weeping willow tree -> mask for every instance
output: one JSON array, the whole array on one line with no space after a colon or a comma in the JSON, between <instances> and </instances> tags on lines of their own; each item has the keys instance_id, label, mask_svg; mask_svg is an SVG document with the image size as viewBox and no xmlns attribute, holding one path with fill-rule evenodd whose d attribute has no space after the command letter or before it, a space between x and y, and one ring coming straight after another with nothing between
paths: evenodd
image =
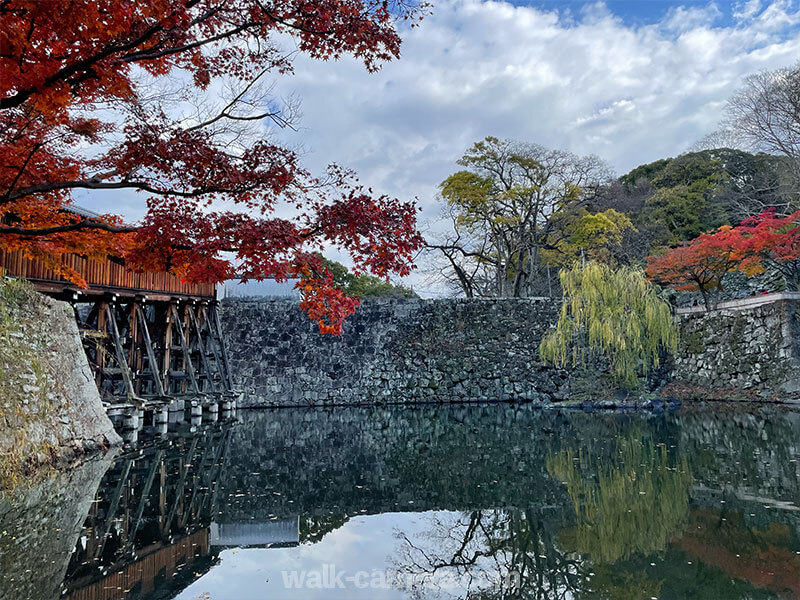
<instances>
[{"instance_id":1,"label":"weeping willow tree","mask_svg":"<svg viewBox=\"0 0 800 600\"><path fill-rule=\"evenodd\" d=\"M612 268L596 262L590 262L585 265L562 270L559 275L565 299L556 328L547 333L539 346L542 359L563 367L570 363L574 366L586 364L587 359L599 356L605 357L610 363L611 374L616 382L629 388L637 386L639 375L646 375L650 367L658 367L662 351L674 352L677 346L678 336L669 305L659 294L658 289L646 280L642 271L631 267Z\"/></svg>"}]
</instances>

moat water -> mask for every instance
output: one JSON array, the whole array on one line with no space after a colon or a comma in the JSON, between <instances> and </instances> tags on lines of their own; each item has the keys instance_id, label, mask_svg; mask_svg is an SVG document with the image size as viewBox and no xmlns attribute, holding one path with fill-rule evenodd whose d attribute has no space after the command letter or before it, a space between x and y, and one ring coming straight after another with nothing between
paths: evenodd
<instances>
[{"instance_id":1,"label":"moat water","mask_svg":"<svg viewBox=\"0 0 800 600\"><path fill-rule=\"evenodd\" d=\"M180 428L118 451L0 497L0 599L142 600L423 599L723 599L800 598L800 413L778 408L744 410L721 406L659 413L594 413L500 404L493 405L358 409L242 411L234 422Z\"/></svg>"}]
</instances>

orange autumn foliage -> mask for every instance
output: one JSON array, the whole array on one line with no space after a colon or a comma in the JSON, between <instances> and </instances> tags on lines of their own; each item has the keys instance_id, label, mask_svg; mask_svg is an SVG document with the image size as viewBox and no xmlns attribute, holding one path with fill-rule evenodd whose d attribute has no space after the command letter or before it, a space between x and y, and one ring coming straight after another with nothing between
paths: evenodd
<instances>
[{"instance_id":1,"label":"orange autumn foliage","mask_svg":"<svg viewBox=\"0 0 800 600\"><path fill-rule=\"evenodd\" d=\"M739 268L748 275L760 273L770 266L781 273L789 286L795 289L800 285L800 210L783 217L776 216L776 209L770 209L744 220L735 230L740 237L740 251L741 261Z\"/></svg>"},{"instance_id":2,"label":"orange autumn foliage","mask_svg":"<svg viewBox=\"0 0 800 600\"><path fill-rule=\"evenodd\" d=\"M710 308L708 294L712 289L720 289L724 275L737 265L739 258L736 243L738 237L733 228L726 226L711 234L703 234L691 241L676 247L659 256L649 256L646 271L648 278L660 285L683 291L700 291L707 308Z\"/></svg>"},{"instance_id":3,"label":"orange autumn foliage","mask_svg":"<svg viewBox=\"0 0 800 600\"><path fill-rule=\"evenodd\" d=\"M259 81L270 74L291 74L293 65L274 39L292 37L299 51L322 61L348 54L362 61L369 72L399 56L398 20L416 21L424 11L424 3L393 0L4 0L0 3L0 234L0 248L43 260L73 282L85 285L77 274L61 268L60 255L73 252L99 259L121 255L132 269L170 272L189 282L216 282L231 277L284 280L311 272L311 287L303 290L303 306L325 332L339 333L343 319L354 311L356 302L338 297L315 253L326 245L348 250L357 268L384 277L409 273L413 252L421 245L414 204L380 196L360 186L348 171L333 166L323 180L302 169L295 153L260 136L262 121L284 122L272 99L257 95ZM134 190L145 194L148 212L142 221L128 226L112 215L89 219L69 210L75 191ZM191 114L180 113L179 103L223 88L233 90L227 97L201 100Z\"/></svg>"},{"instance_id":4,"label":"orange autumn foliage","mask_svg":"<svg viewBox=\"0 0 800 600\"><path fill-rule=\"evenodd\" d=\"M654 282L678 290L701 291L708 307L708 293L715 289L721 289L723 279L728 272L738 270L750 276L764 272L766 267L771 267L780 273L789 287L796 289L800 286L800 211L781 217L777 216L774 208L744 220L735 227L725 226L713 233L703 234L690 241L668 250L664 254L648 257L647 275Z\"/></svg>"}]
</instances>

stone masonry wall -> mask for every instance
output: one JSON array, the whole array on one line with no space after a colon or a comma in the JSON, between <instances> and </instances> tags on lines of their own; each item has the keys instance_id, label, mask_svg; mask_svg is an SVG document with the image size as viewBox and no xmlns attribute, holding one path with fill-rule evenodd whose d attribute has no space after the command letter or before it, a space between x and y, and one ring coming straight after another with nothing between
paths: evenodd
<instances>
[{"instance_id":1,"label":"stone masonry wall","mask_svg":"<svg viewBox=\"0 0 800 600\"><path fill-rule=\"evenodd\" d=\"M572 373L541 363L537 349L544 332L557 321L561 301L553 299L433 300L368 301L346 322L342 336L322 336L293 300L225 301L222 308L223 325L236 384L244 393L241 407L349 404L384 402L523 401L580 401L588 393L594 393L593 401L611 399L615 392L605 386L608 378L600 364L582 373ZM730 400L758 397L785 400L800 398L800 294L738 300L710 313L697 309L680 309L680 344L670 379L700 397L716 395ZM656 389L670 377L666 366L663 373L650 374L649 389Z\"/></svg>"},{"instance_id":2,"label":"stone masonry wall","mask_svg":"<svg viewBox=\"0 0 800 600\"><path fill-rule=\"evenodd\" d=\"M342 336L323 336L294 301L225 301L221 313L234 379L244 393L240 406L347 404L367 402L424 402L520 400L545 401L565 398L566 372L542 364L538 357L538 346L544 332L556 321L561 302L547 299L459 300L425 300L366 301L346 323Z\"/></svg>"},{"instance_id":3,"label":"stone masonry wall","mask_svg":"<svg viewBox=\"0 0 800 600\"><path fill-rule=\"evenodd\" d=\"M731 303L709 313L699 311L680 315L681 333L680 347L675 360L674 381L709 390L728 390L732 393L742 391L763 397L788 400L800 393L800 300L778 297L773 301L752 305Z\"/></svg>"},{"instance_id":4,"label":"stone masonry wall","mask_svg":"<svg viewBox=\"0 0 800 600\"><path fill-rule=\"evenodd\" d=\"M38 294L25 284L17 282L0 282L0 486L10 483L4 478L14 476L15 469L50 462L68 461L85 452L121 442L105 412L87 360L73 312L69 304Z\"/></svg>"}]
</instances>

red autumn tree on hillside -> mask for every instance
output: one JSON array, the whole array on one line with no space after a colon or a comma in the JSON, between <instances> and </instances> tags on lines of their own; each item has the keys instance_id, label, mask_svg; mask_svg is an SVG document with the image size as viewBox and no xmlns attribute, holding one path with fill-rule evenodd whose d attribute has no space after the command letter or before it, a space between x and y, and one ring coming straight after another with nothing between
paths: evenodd
<instances>
[{"instance_id":1,"label":"red autumn tree on hillside","mask_svg":"<svg viewBox=\"0 0 800 600\"><path fill-rule=\"evenodd\" d=\"M363 61L370 72L399 55L398 20L417 21L424 6L400 0L15 0L0 0L0 207L0 249L23 251L59 270L62 253L75 252L98 258L121 254L133 269L167 270L190 282L222 280L233 275L233 264L220 253L232 252L242 278L312 276L303 279L303 305L324 331L335 332L357 303L334 288L316 252L326 244L348 249L358 269L384 276L408 273L412 254L420 243L413 204L374 195L356 184L345 170L333 167L324 179L314 178L300 166L294 152L263 138L264 121L283 126L292 120L291 106L277 104L263 81L269 76L292 72L291 52L283 52L274 38L293 39L298 51L323 61L349 54ZM67 210L74 190L127 190L144 192L148 210L143 222L130 227L111 215L89 220ZM62 270L63 275L80 284L77 274ZM293 218L273 216L277 209Z\"/></svg>"},{"instance_id":2,"label":"red autumn tree on hillside","mask_svg":"<svg viewBox=\"0 0 800 600\"><path fill-rule=\"evenodd\" d=\"M708 293L714 289L720 289L725 274L733 270L739 270L750 276L764 272L767 266L780 273L789 289L800 289L800 211L782 217L776 216L776 209L770 209L745 220L736 227L725 226L712 234L704 234L661 255L648 257L647 275L655 282L678 290L701 291L707 308L709 304Z\"/></svg>"},{"instance_id":3,"label":"red autumn tree on hillside","mask_svg":"<svg viewBox=\"0 0 800 600\"><path fill-rule=\"evenodd\" d=\"M710 310L709 292L721 288L724 276L738 266L740 258L741 239L735 229L725 225L714 234L703 234L692 240L669 250L662 255L648 257L646 272L648 278L660 285L683 291L699 291L703 298L706 309Z\"/></svg>"},{"instance_id":4,"label":"red autumn tree on hillside","mask_svg":"<svg viewBox=\"0 0 800 600\"><path fill-rule=\"evenodd\" d=\"M789 288L795 290L800 288L800 210L782 218L777 216L774 208L744 220L736 229L741 239L741 258L740 269L749 275L762 272L769 267L780 273Z\"/></svg>"}]
</instances>

